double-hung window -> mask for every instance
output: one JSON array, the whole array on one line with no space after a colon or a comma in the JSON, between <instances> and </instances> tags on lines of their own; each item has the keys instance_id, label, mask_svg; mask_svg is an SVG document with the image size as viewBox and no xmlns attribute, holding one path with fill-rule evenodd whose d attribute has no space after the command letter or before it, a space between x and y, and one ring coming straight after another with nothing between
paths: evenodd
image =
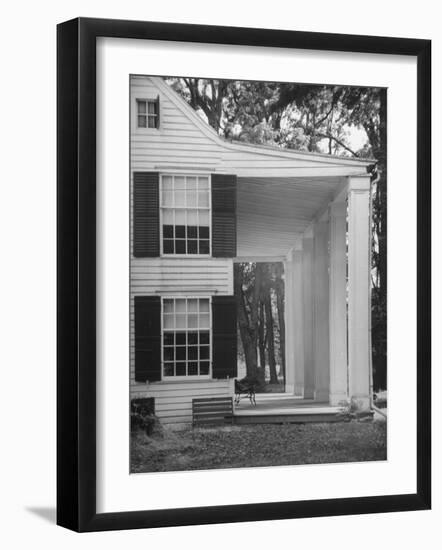
<instances>
[{"instance_id":1,"label":"double-hung window","mask_svg":"<svg viewBox=\"0 0 442 550\"><path fill-rule=\"evenodd\" d=\"M156 99L137 99L137 124L138 128L146 128L159 129L159 97Z\"/></svg>"},{"instance_id":2,"label":"double-hung window","mask_svg":"<svg viewBox=\"0 0 442 550\"><path fill-rule=\"evenodd\" d=\"M182 377L209 377L210 373L211 325L210 298L163 298L162 303L162 352L163 378Z\"/></svg>"},{"instance_id":3,"label":"double-hung window","mask_svg":"<svg viewBox=\"0 0 442 550\"><path fill-rule=\"evenodd\" d=\"M211 208L210 201L210 180L208 175L203 176L167 175L162 175L161 182L162 250L163 255L203 255L207 256L211 254L210 245Z\"/></svg>"}]
</instances>

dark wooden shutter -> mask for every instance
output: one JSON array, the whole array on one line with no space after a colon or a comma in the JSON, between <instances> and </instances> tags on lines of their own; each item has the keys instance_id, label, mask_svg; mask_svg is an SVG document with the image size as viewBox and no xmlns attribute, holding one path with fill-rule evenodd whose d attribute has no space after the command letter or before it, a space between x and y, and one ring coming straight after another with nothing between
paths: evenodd
<instances>
[{"instance_id":1,"label":"dark wooden shutter","mask_svg":"<svg viewBox=\"0 0 442 550\"><path fill-rule=\"evenodd\" d=\"M236 257L237 236L236 231L236 175L230 175L212 174L211 180L212 182L212 257Z\"/></svg>"},{"instance_id":2,"label":"dark wooden shutter","mask_svg":"<svg viewBox=\"0 0 442 550\"><path fill-rule=\"evenodd\" d=\"M160 254L159 185L159 173L155 172L135 172L133 186L133 255L136 257L158 257Z\"/></svg>"},{"instance_id":3,"label":"dark wooden shutter","mask_svg":"<svg viewBox=\"0 0 442 550\"><path fill-rule=\"evenodd\" d=\"M158 296L135 296L135 380L139 382L154 381L161 380L161 298Z\"/></svg>"},{"instance_id":4,"label":"dark wooden shutter","mask_svg":"<svg viewBox=\"0 0 442 550\"><path fill-rule=\"evenodd\" d=\"M213 361L212 373L214 379L229 378L235 378L237 375L237 317L236 300L234 296L212 296L212 323L213 345L212 357Z\"/></svg>"}]
</instances>

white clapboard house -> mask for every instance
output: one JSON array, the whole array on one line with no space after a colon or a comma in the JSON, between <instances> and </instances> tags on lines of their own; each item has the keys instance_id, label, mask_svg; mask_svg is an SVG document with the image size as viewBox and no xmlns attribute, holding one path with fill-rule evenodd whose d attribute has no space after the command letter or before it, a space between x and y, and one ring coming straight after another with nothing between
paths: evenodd
<instances>
[{"instance_id":1,"label":"white clapboard house","mask_svg":"<svg viewBox=\"0 0 442 550\"><path fill-rule=\"evenodd\" d=\"M320 404L331 412L346 402L363 411L370 409L371 377L370 311L370 167L374 162L225 141L180 97L160 78L136 75L130 81L131 121L131 252L130 261L131 359L131 398L154 398L155 413L164 422L190 422L192 418L192 398L234 396L233 380L237 375L237 326L233 281L234 263L247 261L284 262L285 276L286 347L286 381L285 396L278 395L280 405L286 396L294 404Z\"/></svg>"}]
</instances>

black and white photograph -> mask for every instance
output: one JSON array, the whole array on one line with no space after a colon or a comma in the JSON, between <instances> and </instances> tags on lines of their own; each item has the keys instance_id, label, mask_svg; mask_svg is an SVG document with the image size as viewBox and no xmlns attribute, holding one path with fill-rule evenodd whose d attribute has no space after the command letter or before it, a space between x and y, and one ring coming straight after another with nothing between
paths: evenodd
<instances>
[{"instance_id":1,"label":"black and white photograph","mask_svg":"<svg viewBox=\"0 0 442 550\"><path fill-rule=\"evenodd\" d=\"M136 473L387 461L387 88L326 83L275 82L157 75L131 74L130 79L130 299L130 473Z\"/></svg>"}]
</instances>

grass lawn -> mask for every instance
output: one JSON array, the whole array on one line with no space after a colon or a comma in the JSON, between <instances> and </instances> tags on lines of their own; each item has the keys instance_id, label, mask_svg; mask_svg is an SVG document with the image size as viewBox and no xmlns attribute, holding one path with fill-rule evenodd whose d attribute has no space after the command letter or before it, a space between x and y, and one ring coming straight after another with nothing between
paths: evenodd
<instances>
[{"instance_id":1,"label":"grass lawn","mask_svg":"<svg viewBox=\"0 0 442 550\"><path fill-rule=\"evenodd\" d=\"M176 430L166 427L150 438L142 432L133 433L131 444L131 473L229 468L344 462L356 462L386 459L386 423L377 421L364 423L355 421L345 423L304 424L227 426L208 428L187 428Z\"/></svg>"}]
</instances>

